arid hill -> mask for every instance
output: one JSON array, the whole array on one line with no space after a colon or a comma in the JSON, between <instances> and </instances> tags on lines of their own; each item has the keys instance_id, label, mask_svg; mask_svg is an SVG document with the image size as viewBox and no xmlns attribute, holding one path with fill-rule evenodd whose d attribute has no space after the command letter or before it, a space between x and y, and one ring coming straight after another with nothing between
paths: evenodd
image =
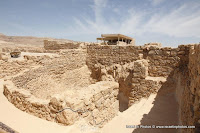
<instances>
[{"instance_id":1,"label":"arid hill","mask_svg":"<svg viewBox=\"0 0 200 133\"><path fill-rule=\"evenodd\" d=\"M32 46L43 47L43 40L53 40L61 42L73 42L72 40L64 39L58 39L46 37L40 37L24 36L8 36L1 33L0 34L0 48L3 44L5 47L5 44L9 46L17 45L22 46Z\"/></svg>"}]
</instances>

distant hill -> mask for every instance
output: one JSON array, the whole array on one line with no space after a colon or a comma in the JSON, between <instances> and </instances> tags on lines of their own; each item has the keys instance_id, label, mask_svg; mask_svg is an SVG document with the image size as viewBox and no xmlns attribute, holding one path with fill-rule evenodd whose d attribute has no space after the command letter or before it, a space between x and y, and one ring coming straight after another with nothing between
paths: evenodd
<instances>
[{"instance_id":1,"label":"distant hill","mask_svg":"<svg viewBox=\"0 0 200 133\"><path fill-rule=\"evenodd\" d=\"M42 47L43 45L43 40L53 40L61 42L73 42L75 41L64 39L57 39L53 38L41 37L23 36L8 36L1 33L0 34L0 45L4 45L5 46L6 44L11 45L20 45L33 46Z\"/></svg>"}]
</instances>

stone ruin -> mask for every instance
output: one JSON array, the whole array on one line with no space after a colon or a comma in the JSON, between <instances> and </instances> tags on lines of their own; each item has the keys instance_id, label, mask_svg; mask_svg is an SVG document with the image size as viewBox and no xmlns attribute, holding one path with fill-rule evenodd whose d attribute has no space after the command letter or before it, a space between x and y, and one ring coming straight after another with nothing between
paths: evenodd
<instances>
[{"instance_id":1,"label":"stone ruin","mask_svg":"<svg viewBox=\"0 0 200 133\"><path fill-rule=\"evenodd\" d=\"M67 49L77 49L80 45L82 43L76 42L62 42L52 41L44 40L44 48L47 50L52 50Z\"/></svg>"},{"instance_id":2,"label":"stone ruin","mask_svg":"<svg viewBox=\"0 0 200 133\"><path fill-rule=\"evenodd\" d=\"M0 60L2 60L2 50L0 50Z\"/></svg>"},{"instance_id":3,"label":"stone ruin","mask_svg":"<svg viewBox=\"0 0 200 133\"><path fill-rule=\"evenodd\" d=\"M21 68L24 72L6 80L4 87L4 94L11 103L21 110L47 120L52 121L66 125L70 125L82 118L86 120L90 125L101 127L116 116L118 111L122 112L126 110L142 98L146 98L154 93L158 93L160 89L172 88L176 93L176 98L178 103L179 119L178 125L195 125L196 129L181 129L182 132L198 132L200 128L200 106L199 102L200 98L200 45L191 44L189 45L179 45L178 48L163 47L158 43L150 43L143 46L121 46L90 44L86 45L84 49L80 48L78 44L73 46L70 44L60 44L44 41L44 49L59 50L59 57L54 58L44 57L33 58L29 57L24 60L30 64L25 68L29 68L33 63L36 67L28 69L28 70ZM24 66L23 62L17 62L18 66Z\"/></svg>"}]
</instances>

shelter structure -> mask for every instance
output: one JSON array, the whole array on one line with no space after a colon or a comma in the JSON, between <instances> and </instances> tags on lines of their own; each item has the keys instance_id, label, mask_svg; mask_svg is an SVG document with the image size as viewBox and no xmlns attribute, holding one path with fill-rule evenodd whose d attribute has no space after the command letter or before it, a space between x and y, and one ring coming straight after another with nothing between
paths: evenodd
<instances>
[{"instance_id":1,"label":"shelter structure","mask_svg":"<svg viewBox=\"0 0 200 133\"><path fill-rule=\"evenodd\" d=\"M10 53L10 54L12 58L18 58L21 54L21 52L17 51L13 52Z\"/></svg>"},{"instance_id":2,"label":"shelter structure","mask_svg":"<svg viewBox=\"0 0 200 133\"><path fill-rule=\"evenodd\" d=\"M102 43L103 42L104 45L135 45L135 39L121 34L101 34L101 38L97 38L97 43L99 39Z\"/></svg>"}]
</instances>

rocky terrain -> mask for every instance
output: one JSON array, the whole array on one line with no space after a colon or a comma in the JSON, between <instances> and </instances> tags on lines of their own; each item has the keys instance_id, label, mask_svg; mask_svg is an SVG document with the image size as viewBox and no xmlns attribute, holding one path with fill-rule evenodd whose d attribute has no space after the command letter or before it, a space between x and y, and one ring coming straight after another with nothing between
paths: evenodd
<instances>
[{"instance_id":1,"label":"rocky terrain","mask_svg":"<svg viewBox=\"0 0 200 133\"><path fill-rule=\"evenodd\" d=\"M13 45L17 45L32 46L43 47L44 43L44 40L53 40L61 42L73 42L75 41L64 39L60 39L45 37L40 37L24 36L8 36L1 33L0 34L0 42L1 40L0 44L2 45L3 44L10 45L8 44Z\"/></svg>"}]
</instances>

